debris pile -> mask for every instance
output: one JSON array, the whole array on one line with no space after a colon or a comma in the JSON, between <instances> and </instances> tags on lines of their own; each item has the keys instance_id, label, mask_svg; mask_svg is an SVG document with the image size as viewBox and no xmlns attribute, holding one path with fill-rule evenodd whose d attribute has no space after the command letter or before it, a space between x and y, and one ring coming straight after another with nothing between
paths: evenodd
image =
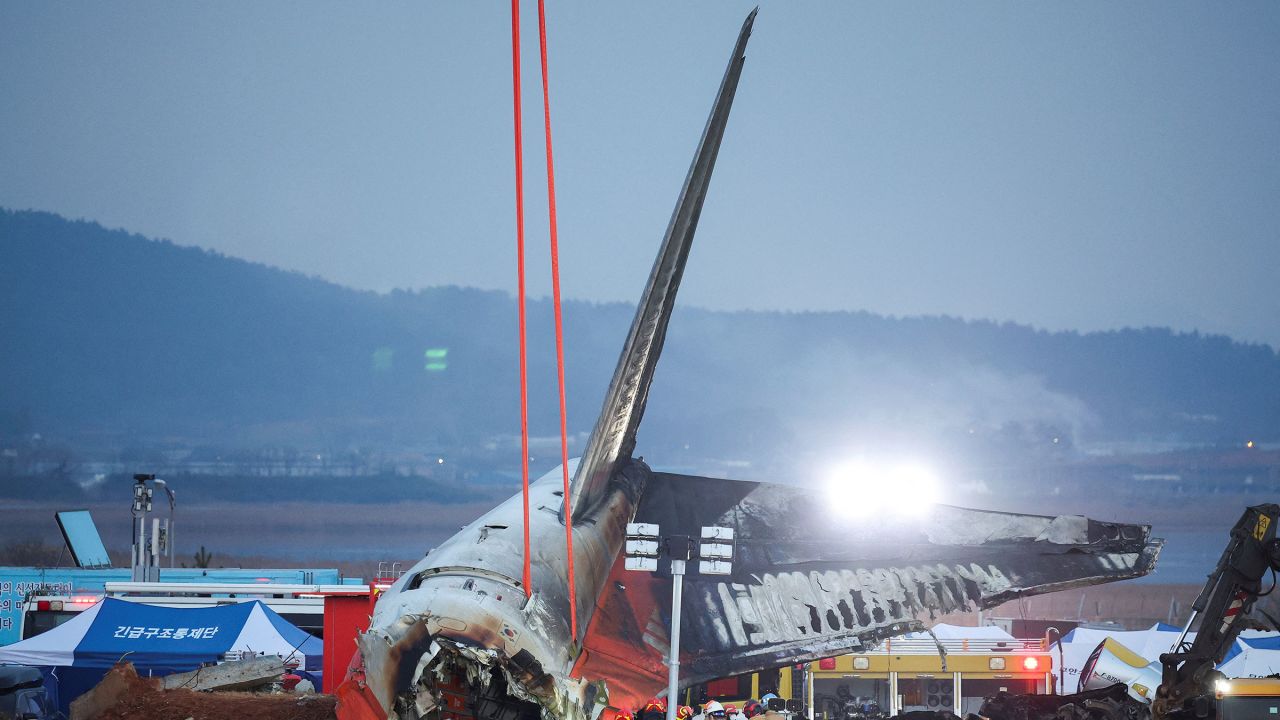
<instances>
[{"instance_id":1,"label":"debris pile","mask_svg":"<svg viewBox=\"0 0 1280 720\"><path fill-rule=\"evenodd\" d=\"M234 692L199 692L184 688L164 690L159 680L139 677L130 663L116 664L97 687L74 702L71 709L71 720L336 720L335 698L330 695Z\"/></svg>"},{"instance_id":2,"label":"debris pile","mask_svg":"<svg viewBox=\"0 0 1280 720\"><path fill-rule=\"evenodd\" d=\"M188 672L164 676L161 680L163 690L185 689L197 691L214 690L224 691L235 690L249 690L269 688L273 682L277 682L288 670L283 661L276 656L264 656L204 667Z\"/></svg>"}]
</instances>

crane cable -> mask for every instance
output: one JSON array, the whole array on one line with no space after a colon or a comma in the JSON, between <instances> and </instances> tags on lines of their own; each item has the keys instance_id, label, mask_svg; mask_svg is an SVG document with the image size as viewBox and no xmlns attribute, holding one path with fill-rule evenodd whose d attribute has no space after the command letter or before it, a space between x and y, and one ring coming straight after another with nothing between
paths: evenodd
<instances>
[{"instance_id":1,"label":"crane cable","mask_svg":"<svg viewBox=\"0 0 1280 720\"><path fill-rule=\"evenodd\" d=\"M551 125L549 101L548 60L546 32L545 0L538 0L538 14L546 160L548 195L550 250L557 363L560 424L565 536L571 636L576 644L577 637L576 604L572 524L572 509L570 505L570 479L568 465L567 430L563 335L558 253L558 241Z\"/></svg>"},{"instance_id":2,"label":"crane cable","mask_svg":"<svg viewBox=\"0 0 1280 720\"><path fill-rule=\"evenodd\" d=\"M519 0L511 0L513 80L515 184L517 241L519 362L521 424L523 525L523 585L526 598L531 596L530 518L529 477L529 452L526 333L523 183L520 59L520 35Z\"/></svg>"},{"instance_id":3,"label":"crane cable","mask_svg":"<svg viewBox=\"0 0 1280 720\"><path fill-rule=\"evenodd\" d=\"M519 0L512 0L513 115L514 119L515 176L517 227L518 312L521 422L523 528L523 582L526 598L532 595L531 575L527 353L524 229ZM550 117L545 8L545 0L538 0L539 38L547 168L550 247L557 360L558 396L559 401L567 573L571 636L577 641L576 596L568 463L563 334L558 254L558 231L556 215L553 156Z\"/></svg>"}]
</instances>

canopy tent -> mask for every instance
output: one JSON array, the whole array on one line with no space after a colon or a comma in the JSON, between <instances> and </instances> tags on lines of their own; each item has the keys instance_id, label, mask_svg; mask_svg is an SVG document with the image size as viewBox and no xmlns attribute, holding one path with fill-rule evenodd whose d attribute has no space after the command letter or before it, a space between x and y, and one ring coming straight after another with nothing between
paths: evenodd
<instances>
[{"instance_id":1,"label":"canopy tent","mask_svg":"<svg viewBox=\"0 0 1280 720\"><path fill-rule=\"evenodd\" d=\"M318 671L322 664L323 642L289 623L259 601L249 601L206 608L171 608L107 598L52 630L0 649L0 662L36 666L45 673L46 685L64 710L72 699L95 685L110 667L124 658L133 663L140 675L162 675L186 671L236 655L275 655L298 662L301 669Z\"/></svg>"},{"instance_id":2,"label":"canopy tent","mask_svg":"<svg viewBox=\"0 0 1280 720\"><path fill-rule=\"evenodd\" d=\"M933 626L932 630L939 639L988 640L998 641L1007 640L1014 640L1013 636L1001 628L994 626L959 626L939 623Z\"/></svg>"},{"instance_id":3,"label":"canopy tent","mask_svg":"<svg viewBox=\"0 0 1280 720\"><path fill-rule=\"evenodd\" d=\"M1148 629L1133 631L1078 627L1064 635L1061 642L1062 654L1061 664L1066 685L1058 691L1062 693L1073 693L1077 691L1080 672L1092 652L1107 638L1112 638L1137 654L1150 660L1157 659L1161 653L1168 652L1176 641L1181 632L1181 628L1157 622ZM1050 647L1057 663L1058 643ZM1193 639L1196 634L1190 633L1187 640Z\"/></svg>"},{"instance_id":4,"label":"canopy tent","mask_svg":"<svg viewBox=\"0 0 1280 720\"><path fill-rule=\"evenodd\" d=\"M938 640L978 640L995 641L1014 640L1013 636L1001 628L993 626L964 626L939 623L930 628ZM928 633L908 633L902 637L916 639L932 639Z\"/></svg>"},{"instance_id":5,"label":"canopy tent","mask_svg":"<svg viewBox=\"0 0 1280 720\"><path fill-rule=\"evenodd\" d=\"M1243 633L1233 646L1218 669L1229 678L1267 677L1280 672L1280 634L1272 633Z\"/></svg>"},{"instance_id":6,"label":"canopy tent","mask_svg":"<svg viewBox=\"0 0 1280 720\"><path fill-rule=\"evenodd\" d=\"M1151 662L1157 662L1161 654L1171 650L1182 632L1179 627L1158 623L1147 630L1123 631L1080 627L1066 634L1062 643L1066 683L1065 692L1075 692L1081 668L1095 648L1108 637L1113 638L1132 651ZM1219 670L1229 677L1263 677L1280 671L1280 634L1265 631L1245 630L1219 665ZM1187 642L1193 641L1197 635L1193 631L1187 635ZM1052 652L1058 652L1055 644Z\"/></svg>"}]
</instances>

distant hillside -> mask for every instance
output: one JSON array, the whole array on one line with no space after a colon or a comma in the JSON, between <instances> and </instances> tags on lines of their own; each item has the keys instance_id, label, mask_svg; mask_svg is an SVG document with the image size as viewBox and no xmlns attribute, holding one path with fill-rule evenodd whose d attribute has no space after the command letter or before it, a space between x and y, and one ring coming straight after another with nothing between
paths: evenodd
<instances>
[{"instance_id":1,"label":"distant hillside","mask_svg":"<svg viewBox=\"0 0 1280 720\"><path fill-rule=\"evenodd\" d=\"M0 321L5 341L0 357L0 433L39 431L113 444L164 438L243 444L461 446L486 443L517 431L514 301L506 294L451 287L385 294L354 291L314 278L43 213L0 211ZM984 439L993 443L1070 443L1140 440L1224 443L1280 439L1280 358L1270 347L1160 329L1081 334L1040 332L1023 326L940 317L893 319L862 313L730 313L681 308L673 321L640 446L677 463L690 454L728 458L818 453L824 448ZM565 308L572 431L588 431L633 311L625 305L570 302ZM531 303L533 423L537 434L557 433L550 309L544 301ZM636 268L637 293L648 268Z\"/></svg>"}]
</instances>

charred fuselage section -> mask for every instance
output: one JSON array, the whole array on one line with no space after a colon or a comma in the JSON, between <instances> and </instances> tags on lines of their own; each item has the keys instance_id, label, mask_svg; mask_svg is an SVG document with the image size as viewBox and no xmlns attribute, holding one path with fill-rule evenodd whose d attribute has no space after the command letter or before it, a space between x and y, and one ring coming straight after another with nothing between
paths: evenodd
<instances>
[{"instance_id":1,"label":"charred fuselage section","mask_svg":"<svg viewBox=\"0 0 1280 720\"><path fill-rule=\"evenodd\" d=\"M369 630L358 639L364 667L362 685L384 711L406 719L438 716L447 706L445 688L461 683L470 689L500 675L506 694L537 706L553 717L586 717L594 716L608 702L601 685L570 677L580 644L570 633L568 587L561 516L561 475L558 469L531 485L532 592L527 595L521 581L523 560L521 496L517 496L484 515L420 561L379 599ZM612 492L589 521L573 527L578 616L587 621L623 540L648 468L639 462L618 475Z\"/></svg>"},{"instance_id":2,"label":"charred fuselage section","mask_svg":"<svg viewBox=\"0 0 1280 720\"><path fill-rule=\"evenodd\" d=\"M394 713L401 718L435 718L439 720L540 720L542 713L541 706L528 698L531 688L536 688L537 669L521 667L521 661L537 664L527 652L502 664L491 663L486 649L440 639L431 661L424 668L424 681L414 684L414 692L406 692L397 697Z\"/></svg>"},{"instance_id":3,"label":"charred fuselage section","mask_svg":"<svg viewBox=\"0 0 1280 720\"><path fill-rule=\"evenodd\" d=\"M521 585L520 496L486 514L415 566L379 600L369 631L360 640L365 686L383 711L406 720L523 712L536 705L545 717L584 720L611 706L635 706L664 689L670 618L670 577L664 573L626 573L619 558L628 520L656 521L677 534L713 524L735 528L740 554L731 577L687 577L683 610L682 683L686 684L864 649L885 637L919 629L922 615L995 605L1013 597L1139 576L1153 570L1159 548L1146 526L1096 522L1077 516L1034 516L935 506L915 516L860 524L831 523L823 493L790 486L655 473L634 460L619 473L607 502L574 529L578 613L587 630L577 639L569 632L559 473L554 471L531 486L534 592L527 598ZM499 702L503 692L514 704Z\"/></svg>"}]
</instances>

